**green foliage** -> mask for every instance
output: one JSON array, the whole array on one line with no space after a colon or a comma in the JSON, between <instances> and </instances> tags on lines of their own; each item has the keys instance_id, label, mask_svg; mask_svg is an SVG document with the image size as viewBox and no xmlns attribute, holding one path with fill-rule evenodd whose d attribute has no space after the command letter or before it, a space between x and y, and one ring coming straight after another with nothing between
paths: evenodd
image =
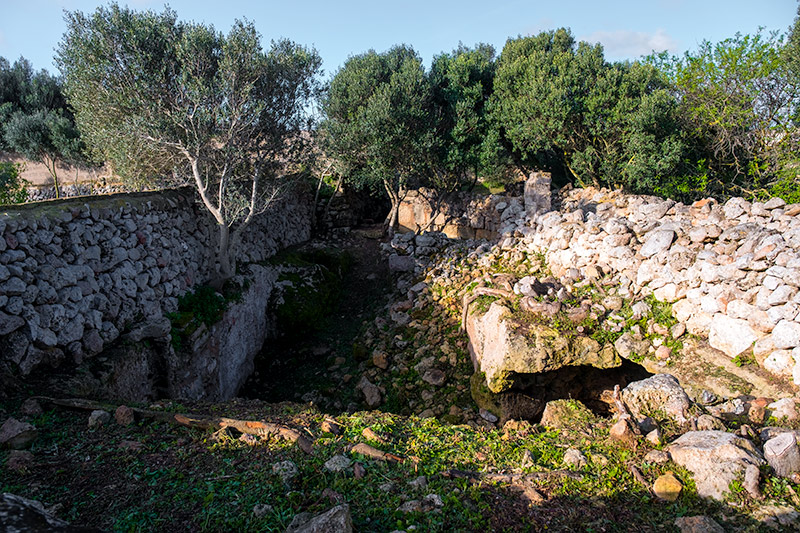
<instances>
[{"instance_id":1,"label":"green foliage","mask_svg":"<svg viewBox=\"0 0 800 533\"><path fill-rule=\"evenodd\" d=\"M59 186L57 172L57 165L58 161L79 162L82 158L82 146L80 135L71 119L66 116L60 111L40 110L28 114L20 112L13 114L3 128L3 132L6 143L11 150L18 153L31 160L44 164L53 178L57 196L59 195Z\"/></svg>"},{"instance_id":2,"label":"green foliage","mask_svg":"<svg viewBox=\"0 0 800 533\"><path fill-rule=\"evenodd\" d=\"M733 363L738 367L746 366L751 365L757 365L757 362L754 357L753 354L747 351L736 356L732 359Z\"/></svg>"},{"instance_id":3,"label":"green foliage","mask_svg":"<svg viewBox=\"0 0 800 533\"><path fill-rule=\"evenodd\" d=\"M305 335L310 331L322 325L326 316L336 305L342 290L341 281L352 265L353 259L349 253L330 249L313 249L309 250L289 250L269 260L271 264L279 265L282 271L278 281L288 282L282 289L281 298L282 302L277 306L275 311L280 329L286 336Z\"/></svg>"},{"instance_id":4,"label":"green foliage","mask_svg":"<svg viewBox=\"0 0 800 533\"><path fill-rule=\"evenodd\" d=\"M417 181L424 179L434 141L431 106L432 94L420 57L413 49L405 46L397 46L381 54L374 51L351 57L333 77L322 107L326 118L321 127L322 132L321 141L328 155L338 161L336 170L349 183L359 187L368 187L375 191L383 189L388 195L393 207L391 216L396 215L400 191Z\"/></svg>"},{"instance_id":5,"label":"green foliage","mask_svg":"<svg viewBox=\"0 0 800 533\"><path fill-rule=\"evenodd\" d=\"M224 297L213 288L208 286L200 286L194 290L186 293L178 299L179 311L183 313L190 313L197 322L210 326L217 322L221 317L226 308L226 302Z\"/></svg>"},{"instance_id":6,"label":"green foliage","mask_svg":"<svg viewBox=\"0 0 800 533\"><path fill-rule=\"evenodd\" d=\"M188 291L178 298L178 311L166 315L172 322L171 337L173 347L177 352L183 347L186 340L196 329L202 325L209 327L219 321L227 307L228 303L225 297L210 286L200 286L192 291Z\"/></svg>"},{"instance_id":7,"label":"green foliage","mask_svg":"<svg viewBox=\"0 0 800 533\"><path fill-rule=\"evenodd\" d=\"M602 46L576 42L567 28L508 40L499 60L492 103L493 117L512 147L522 167L544 168L582 185L625 186L636 191L651 190L661 177L675 172L685 148L677 131L676 101L666 90L665 77L652 66L636 62L609 64L604 60Z\"/></svg>"},{"instance_id":8,"label":"green foliage","mask_svg":"<svg viewBox=\"0 0 800 533\"><path fill-rule=\"evenodd\" d=\"M11 65L5 58L0 57L0 125L6 125L13 115L18 114L28 115L39 112L58 112L63 114L71 121L72 117L67 106L61 87L61 80L48 74L44 69L36 73L28 60L21 58ZM10 147L0 131L0 149L15 149Z\"/></svg>"},{"instance_id":9,"label":"green foliage","mask_svg":"<svg viewBox=\"0 0 800 533\"><path fill-rule=\"evenodd\" d=\"M506 155L500 141L497 129L491 124L487 106L492 93L495 70L495 51L490 45L480 44L472 49L462 46L450 53L443 53L434 58L429 74L433 92L434 112L437 120L436 151L431 152L435 157L431 164L433 187L445 190L453 190L476 181L479 177L491 179L495 184L502 184L506 175Z\"/></svg>"},{"instance_id":10,"label":"green foliage","mask_svg":"<svg viewBox=\"0 0 800 533\"><path fill-rule=\"evenodd\" d=\"M301 132L309 129L307 105L318 93L319 54L287 40L273 41L265 51L253 23L236 21L226 36L207 25L178 21L176 13L168 9L159 14L151 11L137 12L113 3L88 15L78 12L66 13L67 30L58 49L57 59L79 127L95 157L110 161L123 178L135 181L148 181L154 176L171 175L179 182L195 185L204 204L218 224L220 276L228 279L236 269L230 258L244 229L254 217L266 211L287 185L280 177L293 172L310 139Z\"/></svg>"},{"instance_id":11,"label":"green foliage","mask_svg":"<svg viewBox=\"0 0 800 533\"><path fill-rule=\"evenodd\" d=\"M706 183L702 196L712 195L722 197L733 195L758 196L773 194L791 195L795 180L780 180L786 166L794 166L800 153L793 119L796 112L797 77L795 73L797 38L791 34L785 48L783 38L776 33L766 34L760 31L752 35L737 35L718 43L702 42L696 51L688 52L682 57L669 58L665 54L650 61L658 64L669 77L680 100L680 121L692 150L691 157L706 169L696 171L695 183ZM676 187L686 189L686 179L676 180Z\"/></svg>"},{"instance_id":12,"label":"green foliage","mask_svg":"<svg viewBox=\"0 0 800 533\"><path fill-rule=\"evenodd\" d=\"M5 204L18 204L27 201L27 191L25 187L27 182L20 177L21 170L20 165L13 163L0 161L0 205Z\"/></svg>"}]
</instances>

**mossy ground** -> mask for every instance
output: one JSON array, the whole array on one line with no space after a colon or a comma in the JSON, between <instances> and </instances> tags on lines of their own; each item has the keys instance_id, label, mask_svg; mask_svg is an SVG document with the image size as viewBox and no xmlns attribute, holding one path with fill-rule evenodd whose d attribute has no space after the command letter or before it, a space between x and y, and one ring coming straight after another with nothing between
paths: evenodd
<instances>
[{"instance_id":1,"label":"mossy ground","mask_svg":"<svg viewBox=\"0 0 800 533\"><path fill-rule=\"evenodd\" d=\"M644 448L629 450L608 441L608 421L598 420L574 430L552 430L525 423L512 423L504 429L483 429L450 425L441 421L373 412L360 412L334 417L344 431L340 437L321 432L323 413L299 404L270 405L255 401L240 401L217 405L166 405L166 409L199 410L244 418L261 418L300 427L315 443L314 455L307 455L291 443L267 439L248 444L236 438L155 422L140 422L125 428L114 423L95 429L86 429L87 413L49 411L34 420L42 433L32 449L33 461L23 473L11 472L5 465L10 452L0 451L0 490L40 500L47 506L57 506L59 516L72 522L117 531L283 531L296 513L324 511L340 499L350 504L357 531L387 531L415 526L418 531L633 531L672 531L675 517L708 513L730 530L755 531L759 527L743 512L751 502L737 492L733 497L737 507L706 502L696 496L689 474L674 465L656 465L643 462ZM658 502L631 474L629 465L638 465L648 482L670 469L684 483L685 490L675 503ZM361 434L368 427L385 438L385 443L368 443L406 459L400 464L378 462L347 452L349 445L367 441ZM351 470L336 475L323 470L323 462L340 452L365 465L366 475L358 480ZM444 504L440 511L404 513L396 509L407 500L423 498L426 494L439 494ZM532 474L526 480L507 482L482 481L454 478L451 469L487 474L505 473ZM578 469L563 466L564 451L570 446L579 448L590 458L588 466ZM287 483L272 471L272 464L290 459L298 466L299 474ZM769 480L765 492L780 499L790 495L781 481ZM253 514L254 505L269 504L272 510L261 518ZM428 486L418 490L407 484L423 474Z\"/></svg>"}]
</instances>

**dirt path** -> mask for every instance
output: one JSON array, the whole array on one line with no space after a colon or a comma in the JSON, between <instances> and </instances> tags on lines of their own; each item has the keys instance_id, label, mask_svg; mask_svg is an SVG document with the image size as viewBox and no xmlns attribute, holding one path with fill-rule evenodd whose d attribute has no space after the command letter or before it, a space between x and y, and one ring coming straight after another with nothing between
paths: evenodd
<instances>
[{"instance_id":1,"label":"dirt path","mask_svg":"<svg viewBox=\"0 0 800 533\"><path fill-rule=\"evenodd\" d=\"M338 304L322 323L314 325L300 337L285 338L268 342L257 361L254 374L241 391L239 396L271 402L286 401L314 402L321 409L332 412L340 412L355 400L355 385L352 381L359 363L353 343L363 328L374 320L377 314L389 300L391 293L390 277L386 261L380 252L380 226L356 229L344 237L328 242L330 247L346 250L354 258L353 266L344 277Z\"/></svg>"}]
</instances>

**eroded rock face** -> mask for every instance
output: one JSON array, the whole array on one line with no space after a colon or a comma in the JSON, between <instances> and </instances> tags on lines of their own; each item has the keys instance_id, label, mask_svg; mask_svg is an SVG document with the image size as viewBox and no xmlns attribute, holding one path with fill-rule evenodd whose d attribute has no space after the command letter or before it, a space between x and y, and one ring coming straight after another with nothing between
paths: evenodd
<instances>
[{"instance_id":1,"label":"eroded rock face","mask_svg":"<svg viewBox=\"0 0 800 533\"><path fill-rule=\"evenodd\" d=\"M231 302L220 320L209 329L206 334L196 340L190 350L180 353L169 361L170 397L197 399L228 399L235 396L253 370L253 362L269 335L274 333L274 324L270 317L268 306L277 278L275 269L258 265L250 265L247 277L251 283L239 302Z\"/></svg>"},{"instance_id":2,"label":"eroded rock face","mask_svg":"<svg viewBox=\"0 0 800 533\"><path fill-rule=\"evenodd\" d=\"M538 324L525 324L525 332L519 331L519 324L515 321L509 308L494 301L484 315L473 314L468 317L467 330L470 341L469 347L476 370L485 374L488 387L494 394L509 390L515 385L516 375L539 374L555 371L567 367L587 366L602 369L617 368L623 361L611 346L604 347L589 337L566 337L553 328Z\"/></svg>"},{"instance_id":3,"label":"eroded rock face","mask_svg":"<svg viewBox=\"0 0 800 533\"><path fill-rule=\"evenodd\" d=\"M764 459L750 440L722 431L693 431L685 434L674 441L667 449L673 461L692 472L699 496L722 500L732 481L742 477L747 465L764 465Z\"/></svg>"}]
</instances>

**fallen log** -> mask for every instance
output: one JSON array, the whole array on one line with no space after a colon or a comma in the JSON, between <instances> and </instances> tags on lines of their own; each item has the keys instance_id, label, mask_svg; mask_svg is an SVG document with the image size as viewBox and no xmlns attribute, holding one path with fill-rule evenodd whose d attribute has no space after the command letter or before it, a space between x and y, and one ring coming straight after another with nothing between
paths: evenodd
<instances>
[{"instance_id":1,"label":"fallen log","mask_svg":"<svg viewBox=\"0 0 800 533\"><path fill-rule=\"evenodd\" d=\"M364 443L359 443L352 447L351 452L360 454L370 458L384 461L401 463L405 460L402 457L386 452L380 450Z\"/></svg>"},{"instance_id":2,"label":"fallen log","mask_svg":"<svg viewBox=\"0 0 800 533\"><path fill-rule=\"evenodd\" d=\"M285 425L258 421L243 420L221 417L208 418L201 415L174 413L131 407L132 411L140 418L155 420L191 428L217 430L231 427L242 433L266 437L279 437L296 444L306 453L313 454L313 443L298 431ZM50 404L60 407L79 410L103 410L113 412L119 406L112 404L83 399L61 399L45 397L33 397L40 402Z\"/></svg>"}]
</instances>

